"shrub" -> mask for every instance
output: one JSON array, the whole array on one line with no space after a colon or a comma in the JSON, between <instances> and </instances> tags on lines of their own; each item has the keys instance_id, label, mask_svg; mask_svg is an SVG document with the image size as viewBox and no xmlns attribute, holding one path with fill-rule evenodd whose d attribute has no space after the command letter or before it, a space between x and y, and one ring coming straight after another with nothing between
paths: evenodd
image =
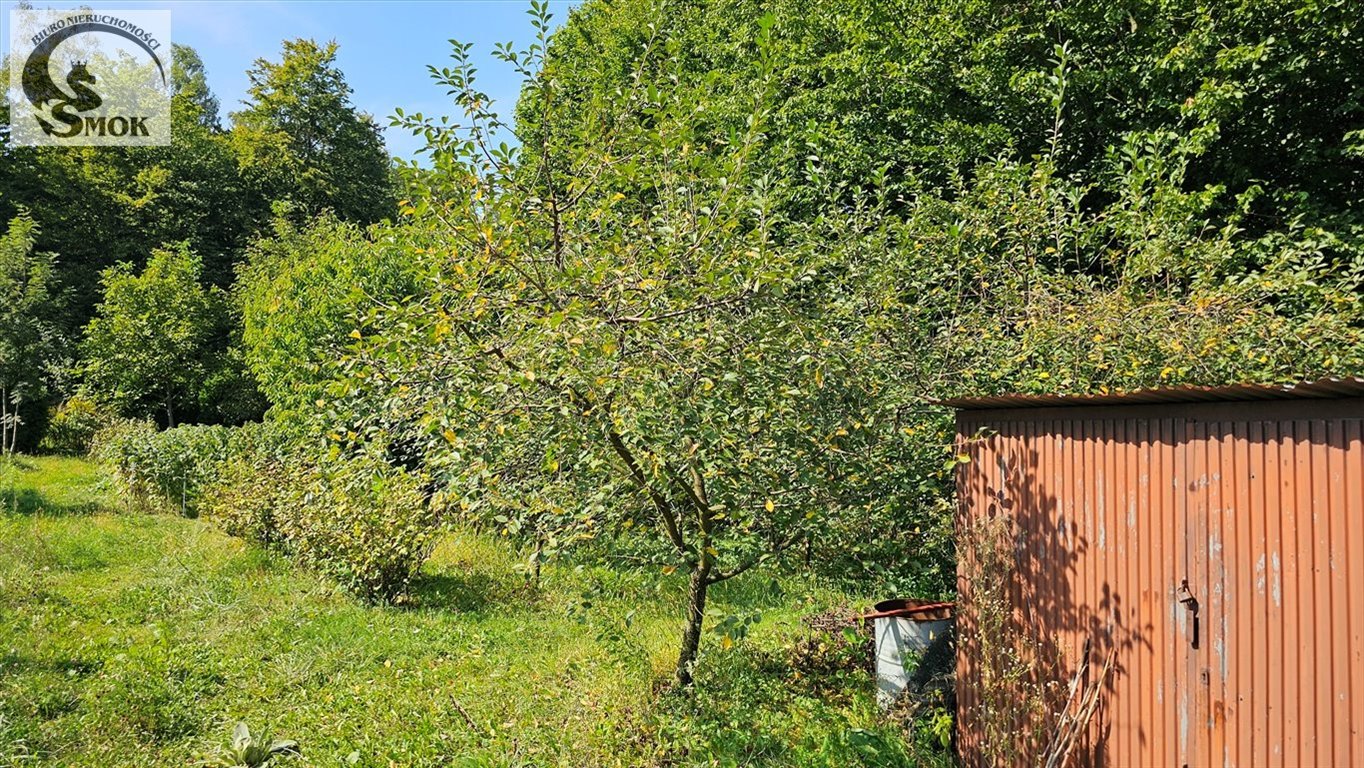
<instances>
[{"instance_id":1,"label":"shrub","mask_svg":"<svg viewBox=\"0 0 1364 768\"><path fill-rule=\"evenodd\" d=\"M435 512L424 494L419 477L370 457L335 458L319 461L310 458L274 424L252 424L237 428L214 426L184 426L160 432L148 421L119 420L99 431L93 441L92 454L108 466L118 492L138 509L178 509L182 514L197 515L201 510L229 533L282 550L307 567L322 572L365 599L392 601L402 596L429 553L437 530Z\"/></svg>"},{"instance_id":2,"label":"shrub","mask_svg":"<svg viewBox=\"0 0 1364 768\"><path fill-rule=\"evenodd\" d=\"M435 517L423 496L418 479L404 471L390 468L370 459L353 459L311 468L306 486L300 482L289 496L290 509L280 517L281 531L288 547L300 561L331 576L353 592L368 599L393 600L401 597L429 554L436 534Z\"/></svg>"},{"instance_id":3,"label":"shrub","mask_svg":"<svg viewBox=\"0 0 1364 768\"><path fill-rule=\"evenodd\" d=\"M282 544L282 536L275 512L288 506L287 497L299 479L289 475L288 447L279 430L268 424L249 424L234 430L231 452L219 468L213 482L204 489L202 507L205 514L231 535L269 545Z\"/></svg>"},{"instance_id":4,"label":"shrub","mask_svg":"<svg viewBox=\"0 0 1364 768\"><path fill-rule=\"evenodd\" d=\"M146 421L127 420L117 422L97 433L90 452L110 469L116 489L134 506L145 509L177 510L188 516L195 515L202 490L216 475L231 452L232 430L219 426L190 425L157 432L154 425Z\"/></svg>"},{"instance_id":5,"label":"shrub","mask_svg":"<svg viewBox=\"0 0 1364 768\"><path fill-rule=\"evenodd\" d=\"M437 530L437 514L423 494L419 477L367 457L314 461L285 448L268 436L258 441L240 441L240 450L226 462L205 495L204 512L230 533L280 549L305 566L330 576L350 591L368 600L395 601L402 597L431 550Z\"/></svg>"},{"instance_id":6,"label":"shrub","mask_svg":"<svg viewBox=\"0 0 1364 768\"><path fill-rule=\"evenodd\" d=\"M103 428L110 425L116 418L113 414L102 408L93 400L76 394L52 409L46 432L40 446L41 450L53 453L72 455L82 455L89 451L94 436Z\"/></svg>"},{"instance_id":7,"label":"shrub","mask_svg":"<svg viewBox=\"0 0 1364 768\"><path fill-rule=\"evenodd\" d=\"M147 474L142 465L150 451L149 444L156 432L156 425L150 421L131 419L117 419L98 431L92 438L89 451L91 456L106 468L118 494L133 507L145 508L151 505L151 488L145 481Z\"/></svg>"}]
</instances>

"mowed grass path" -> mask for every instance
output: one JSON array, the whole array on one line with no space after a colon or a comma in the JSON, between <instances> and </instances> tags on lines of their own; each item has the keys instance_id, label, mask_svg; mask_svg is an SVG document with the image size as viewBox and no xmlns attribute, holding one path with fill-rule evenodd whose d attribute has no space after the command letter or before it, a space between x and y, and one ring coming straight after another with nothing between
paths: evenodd
<instances>
[{"instance_id":1,"label":"mowed grass path","mask_svg":"<svg viewBox=\"0 0 1364 768\"><path fill-rule=\"evenodd\" d=\"M304 755L277 764L335 766L891 765L916 763L897 731L876 719L869 680L858 672L806 686L784 650L801 630L801 615L848 599L792 579L776 594L759 577L717 587L716 612L764 610L764 619L749 639L726 651L709 632L696 700L661 692L674 663L683 576L558 565L547 568L539 591L526 586L513 548L493 537L466 532L448 534L428 564L409 607L373 607L357 601L281 558L223 534L206 521L124 512L103 488L94 466L78 459L25 457L0 472L0 766L179 766L196 764L225 744L236 720L301 742Z\"/></svg>"}]
</instances>

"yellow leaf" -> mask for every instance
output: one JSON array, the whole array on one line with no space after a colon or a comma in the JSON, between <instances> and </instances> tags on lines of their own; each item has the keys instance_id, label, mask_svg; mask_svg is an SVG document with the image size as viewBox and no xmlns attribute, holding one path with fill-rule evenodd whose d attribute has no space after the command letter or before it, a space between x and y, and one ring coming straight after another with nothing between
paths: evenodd
<instances>
[{"instance_id":1,"label":"yellow leaf","mask_svg":"<svg viewBox=\"0 0 1364 768\"><path fill-rule=\"evenodd\" d=\"M453 444L456 440L456 434L451 430L447 428L442 433L444 437L448 442Z\"/></svg>"},{"instance_id":2,"label":"yellow leaf","mask_svg":"<svg viewBox=\"0 0 1364 768\"><path fill-rule=\"evenodd\" d=\"M774 511L775 506L774 502L769 498L765 503L764 507L765 507L766 511L770 513Z\"/></svg>"}]
</instances>

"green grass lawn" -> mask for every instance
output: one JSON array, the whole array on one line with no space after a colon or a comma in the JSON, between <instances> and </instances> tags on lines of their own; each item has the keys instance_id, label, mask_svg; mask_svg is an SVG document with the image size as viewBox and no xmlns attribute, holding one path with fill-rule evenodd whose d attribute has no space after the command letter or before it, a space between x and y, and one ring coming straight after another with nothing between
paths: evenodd
<instances>
[{"instance_id":1,"label":"green grass lawn","mask_svg":"<svg viewBox=\"0 0 1364 768\"><path fill-rule=\"evenodd\" d=\"M0 766L184 766L216 753L239 720L302 743L303 755L277 764L322 766L913 765L943 756L912 749L895 726L877 720L870 679L848 663L820 673L805 672L786 649L803 633L802 616L852 599L791 576L777 593L761 575L716 589L715 613L762 611L764 618L751 635L728 651L708 632L694 700L665 691L675 653L683 576L560 565L547 568L539 591L526 585L511 546L472 531L448 534L427 565L409 607L375 607L362 604L278 557L220 533L210 522L124 512L106 493L94 468L80 459L24 457L0 471Z\"/></svg>"}]
</instances>

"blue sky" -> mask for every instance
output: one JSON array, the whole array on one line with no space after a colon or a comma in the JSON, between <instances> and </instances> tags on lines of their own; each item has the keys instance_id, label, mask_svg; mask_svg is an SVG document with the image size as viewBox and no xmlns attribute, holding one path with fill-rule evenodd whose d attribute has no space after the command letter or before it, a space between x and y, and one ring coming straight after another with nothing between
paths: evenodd
<instances>
[{"instance_id":1,"label":"blue sky","mask_svg":"<svg viewBox=\"0 0 1364 768\"><path fill-rule=\"evenodd\" d=\"M281 40L306 36L321 42L334 39L339 43L338 62L353 90L352 100L361 109L374 115L385 131L390 153L410 158L421 142L404 132L386 128L394 106L431 115L451 114L455 111L443 91L429 80L427 64L447 65L451 38L473 43L480 87L496 100L503 115L510 115L519 89L519 76L490 55L494 43L512 41L522 48L534 39L526 0L319 0L136 2L132 0L52 2L32 1L35 8L164 9L172 10L172 39L195 48L204 60L211 88L221 101L223 116L239 107L249 85L245 72L258 57L278 60ZM563 23L575 0L550 0L556 23ZM0 44L8 48L8 13L16 4L8 0L0 2L5 28Z\"/></svg>"}]
</instances>

